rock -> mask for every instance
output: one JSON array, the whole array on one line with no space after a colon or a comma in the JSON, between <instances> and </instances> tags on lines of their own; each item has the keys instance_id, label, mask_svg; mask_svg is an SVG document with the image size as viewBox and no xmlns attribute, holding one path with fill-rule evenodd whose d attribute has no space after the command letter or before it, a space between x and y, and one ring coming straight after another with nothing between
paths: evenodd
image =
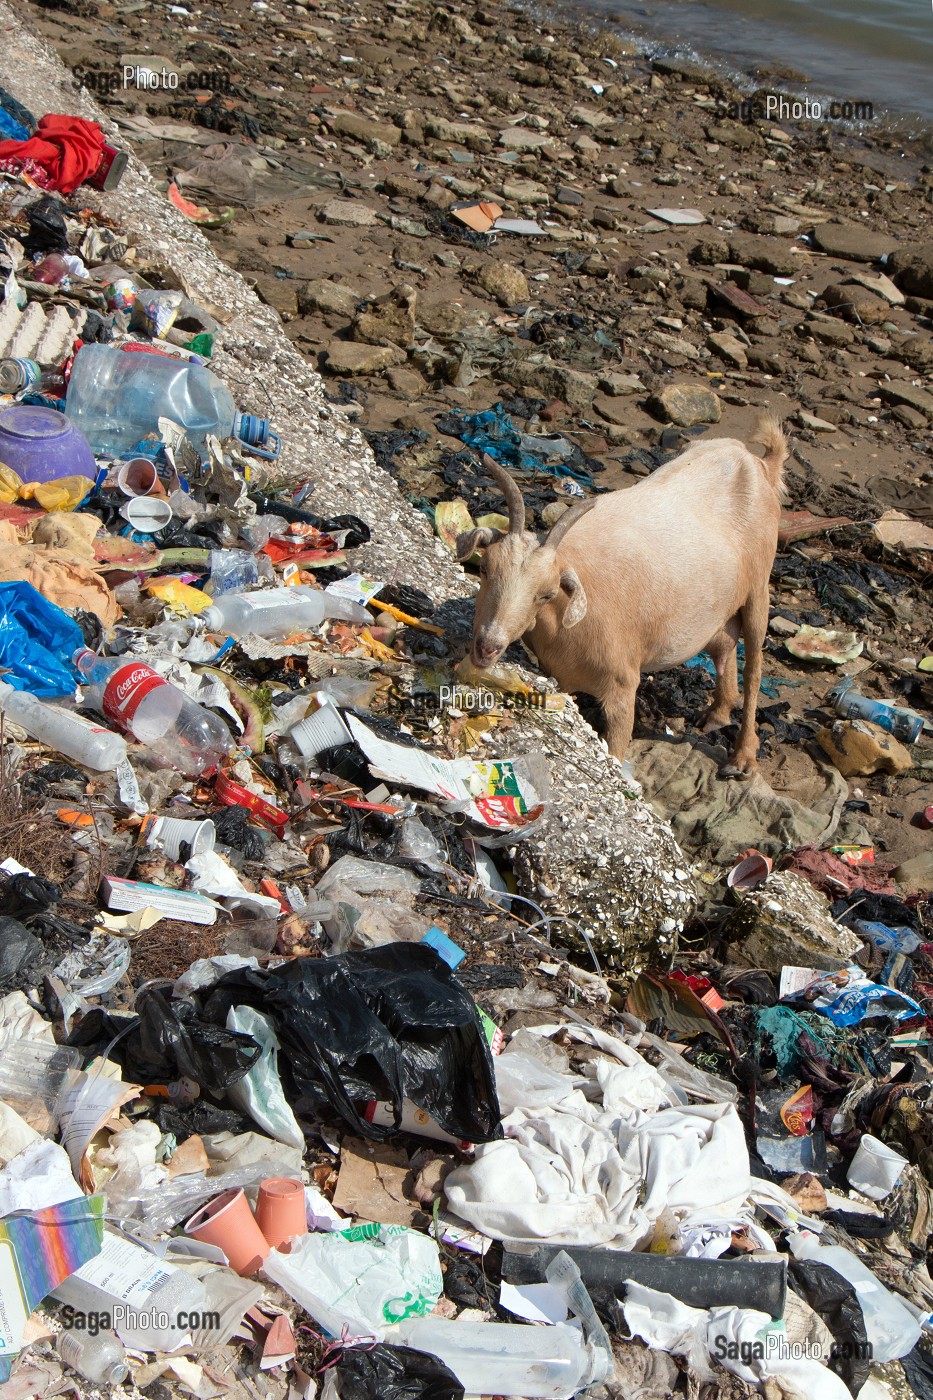
<instances>
[{"instance_id":1,"label":"rock","mask_svg":"<svg viewBox=\"0 0 933 1400\"><path fill-rule=\"evenodd\" d=\"M816 226L813 233L814 244L824 253L858 262L873 262L892 252L897 244L893 234L877 233L863 226L844 223L828 222Z\"/></svg>"},{"instance_id":2,"label":"rock","mask_svg":"<svg viewBox=\"0 0 933 1400\"><path fill-rule=\"evenodd\" d=\"M815 432L832 433L838 431L835 425L810 413L803 410L799 410L797 416L799 422L801 426Z\"/></svg>"},{"instance_id":3,"label":"rock","mask_svg":"<svg viewBox=\"0 0 933 1400\"><path fill-rule=\"evenodd\" d=\"M617 372L610 372L602 375L599 379L599 388L611 396L622 396L644 392L644 386L637 373L625 374Z\"/></svg>"},{"instance_id":4,"label":"rock","mask_svg":"<svg viewBox=\"0 0 933 1400\"><path fill-rule=\"evenodd\" d=\"M298 302L297 285L294 281L269 274L256 277L255 290L263 302L272 307L286 320L293 318L298 312Z\"/></svg>"},{"instance_id":5,"label":"rock","mask_svg":"<svg viewBox=\"0 0 933 1400\"><path fill-rule=\"evenodd\" d=\"M347 199L331 199L321 208L319 218L329 225L352 227L365 227L374 225L378 222L376 211L371 208L356 201Z\"/></svg>"},{"instance_id":6,"label":"rock","mask_svg":"<svg viewBox=\"0 0 933 1400\"><path fill-rule=\"evenodd\" d=\"M598 395L593 399L593 407L600 417L610 423L623 426L630 422L632 415L631 407L627 406L624 399Z\"/></svg>"},{"instance_id":7,"label":"rock","mask_svg":"<svg viewBox=\"0 0 933 1400\"><path fill-rule=\"evenodd\" d=\"M884 402L892 404L904 404L925 415L927 419L933 420L933 395L928 391L905 382L892 381L879 386L881 398Z\"/></svg>"},{"instance_id":8,"label":"rock","mask_svg":"<svg viewBox=\"0 0 933 1400\"><path fill-rule=\"evenodd\" d=\"M703 385L675 384L667 387L651 397L648 403L649 410L664 421L685 427L718 422L721 416L721 403L717 395Z\"/></svg>"},{"instance_id":9,"label":"rock","mask_svg":"<svg viewBox=\"0 0 933 1400\"><path fill-rule=\"evenodd\" d=\"M881 273L870 273L856 270L845 279L846 284L855 283L894 306L904 305L907 299L904 295L887 276Z\"/></svg>"},{"instance_id":10,"label":"rock","mask_svg":"<svg viewBox=\"0 0 933 1400\"><path fill-rule=\"evenodd\" d=\"M426 382L421 374L410 365L391 368L388 372L387 377L388 382L393 391L411 400L416 400L420 398L426 387Z\"/></svg>"},{"instance_id":11,"label":"rock","mask_svg":"<svg viewBox=\"0 0 933 1400\"><path fill-rule=\"evenodd\" d=\"M547 504L541 513L543 523L550 529L554 526L561 517L571 507L568 501L555 500Z\"/></svg>"},{"instance_id":12,"label":"rock","mask_svg":"<svg viewBox=\"0 0 933 1400\"><path fill-rule=\"evenodd\" d=\"M348 135L368 146L379 141L383 146L395 147L402 139L402 129L389 123L375 121L350 112L339 112L335 115L332 126L333 131L340 135Z\"/></svg>"},{"instance_id":13,"label":"rock","mask_svg":"<svg viewBox=\"0 0 933 1400\"><path fill-rule=\"evenodd\" d=\"M836 721L831 728L823 728L816 733L817 741L839 771L845 777L868 775L878 772L896 774L908 771L913 766L914 760L909 750L893 736L866 721Z\"/></svg>"},{"instance_id":14,"label":"rock","mask_svg":"<svg viewBox=\"0 0 933 1400\"><path fill-rule=\"evenodd\" d=\"M785 373L785 367L783 361L777 356L765 348L760 347L748 347L747 354L748 364L764 373L779 377Z\"/></svg>"},{"instance_id":15,"label":"rock","mask_svg":"<svg viewBox=\"0 0 933 1400\"><path fill-rule=\"evenodd\" d=\"M506 200L514 204L541 205L546 205L550 203L550 193L546 187L537 182L529 180L514 180L503 183L502 192Z\"/></svg>"},{"instance_id":16,"label":"rock","mask_svg":"<svg viewBox=\"0 0 933 1400\"><path fill-rule=\"evenodd\" d=\"M433 180L424 191L421 197L423 203L429 207L447 211L457 202L457 197L446 184Z\"/></svg>"},{"instance_id":17,"label":"rock","mask_svg":"<svg viewBox=\"0 0 933 1400\"><path fill-rule=\"evenodd\" d=\"M730 243L724 236L713 235L700 241L693 249L690 255L692 262L702 265L711 265L728 262L730 254Z\"/></svg>"},{"instance_id":18,"label":"rock","mask_svg":"<svg viewBox=\"0 0 933 1400\"><path fill-rule=\"evenodd\" d=\"M426 186L421 182L411 177L400 174L387 174L382 181L383 191L391 197L408 198L414 200L419 199L424 192Z\"/></svg>"},{"instance_id":19,"label":"rock","mask_svg":"<svg viewBox=\"0 0 933 1400\"><path fill-rule=\"evenodd\" d=\"M813 1215L821 1213L826 1210L828 1205L825 1190L818 1177L807 1171L783 1179L780 1184L783 1190L792 1197L801 1211L806 1215Z\"/></svg>"},{"instance_id":20,"label":"rock","mask_svg":"<svg viewBox=\"0 0 933 1400\"><path fill-rule=\"evenodd\" d=\"M846 346L852 344L855 338L854 332L849 326L840 322L831 320L816 319L805 323L805 331L810 333L817 340L825 344Z\"/></svg>"},{"instance_id":21,"label":"rock","mask_svg":"<svg viewBox=\"0 0 933 1400\"><path fill-rule=\"evenodd\" d=\"M565 205L574 206L580 206L583 202L583 195L578 191L566 186L559 186L555 195L555 202Z\"/></svg>"},{"instance_id":22,"label":"rock","mask_svg":"<svg viewBox=\"0 0 933 1400\"><path fill-rule=\"evenodd\" d=\"M330 374L341 376L379 373L393 366L403 364L407 358L404 350L397 346L373 346L354 341L332 341L327 349L326 369Z\"/></svg>"},{"instance_id":23,"label":"rock","mask_svg":"<svg viewBox=\"0 0 933 1400\"><path fill-rule=\"evenodd\" d=\"M933 889L933 852L927 851L904 862L894 870L894 879L905 888L906 892L925 892Z\"/></svg>"},{"instance_id":24,"label":"rock","mask_svg":"<svg viewBox=\"0 0 933 1400\"><path fill-rule=\"evenodd\" d=\"M796 635L799 629L800 624L780 615L776 615L769 620L768 630L773 634L779 636L790 637Z\"/></svg>"},{"instance_id":25,"label":"rock","mask_svg":"<svg viewBox=\"0 0 933 1400\"><path fill-rule=\"evenodd\" d=\"M749 360L745 348L737 338L727 332L718 332L710 335L707 340L707 347L728 363L738 368L745 368Z\"/></svg>"},{"instance_id":26,"label":"rock","mask_svg":"<svg viewBox=\"0 0 933 1400\"><path fill-rule=\"evenodd\" d=\"M378 346L391 345L410 345L414 338L416 320L415 313L417 293L410 285L403 284L377 300L367 305L356 317L351 332L353 340Z\"/></svg>"},{"instance_id":27,"label":"rock","mask_svg":"<svg viewBox=\"0 0 933 1400\"><path fill-rule=\"evenodd\" d=\"M573 369L547 358L539 360L518 360L502 368L502 377L515 386L522 388L536 389L546 397L560 399L573 410L587 408L592 402L598 385L597 376Z\"/></svg>"},{"instance_id":28,"label":"rock","mask_svg":"<svg viewBox=\"0 0 933 1400\"><path fill-rule=\"evenodd\" d=\"M742 150L747 150L759 144L760 140L757 132L742 124L736 123L725 125L711 125L706 128L706 135L710 141L720 144L726 144Z\"/></svg>"},{"instance_id":29,"label":"rock","mask_svg":"<svg viewBox=\"0 0 933 1400\"><path fill-rule=\"evenodd\" d=\"M890 312L889 303L857 285L849 284L832 284L823 292L822 301L827 307L839 311L846 320L859 324L870 325L880 324L888 318Z\"/></svg>"},{"instance_id":30,"label":"rock","mask_svg":"<svg viewBox=\"0 0 933 1400\"><path fill-rule=\"evenodd\" d=\"M729 942L738 942L743 957L752 965L777 974L784 965L812 967L819 970L835 970L845 965L861 947L862 939L830 918L828 899L816 890L803 875L784 872L770 875L765 883L747 894L726 922L724 933Z\"/></svg>"},{"instance_id":31,"label":"rock","mask_svg":"<svg viewBox=\"0 0 933 1400\"><path fill-rule=\"evenodd\" d=\"M482 265L476 276L477 284L495 298L501 306L510 307L525 303L529 300L528 284L524 274L520 269L506 262L490 261Z\"/></svg>"},{"instance_id":32,"label":"rock","mask_svg":"<svg viewBox=\"0 0 933 1400\"><path fill-rule=\"evenodd\" d=\"M427 135L436 140L464 146L478 153L488 150L492 145L492 136L484 127L468 123L448 121L442 118L432 116L425 120L425 130Z\"/></svg>"},{"instance_id":33,"label":"rock","mask_svg":"<svg viewBox=\"0 0 933 1400\"><path fill-rule=\"evenodd\" d=\"M794 257L780 240L768 238L754 234L734 234L730 237L729 248L731 260L747 268L751 268L775 276L794 276L799 272L800 264L799 259Z\"/></svg>"},{"instance_id":34,"label":"rock","mask_svg":"<svg viewBox=\"0 0 933 1400\"><path fill-rule=\"evenodd\" d=\"M909 293L926 298L933 298L933 240L925 243L896 249L889 260L889 268L898 287Z\"/></svg>"},{"instance_id":35,"label":"rock","mask_svg":"<svg viewBox=\"0 0 933 1400\"><path fill-rule=\"evenodd\" d=\"M524 127L507 128L501 131L498 139L499 145L508 150L535 153L546 147L554 147L554 138L545 133L531 130Z\"/></svg>"},{"instance_id":36,"label":"rock","mask_svg":"<svg viewBox=\"0 0 933 1400\"><path fill-rule=\"evenodd\" d=\"M723 304L743 319L753 319L768 315L770 308L732 282L728 282L710 288L710 295L714 301Z\"/></svg>"},{"instance_id":37,"label":"rock","mask_svg":"<svg viewBox=\"0 0 933 1400\"><path fill-rule=\"evenodd\" d=\"M323 279L309 282L298 289L297 298L299 308L304 315L314 311L343 316L349 318L353 316L360 298L357 293L347 286L329 280Z\"/></svg>"}]
</instances>

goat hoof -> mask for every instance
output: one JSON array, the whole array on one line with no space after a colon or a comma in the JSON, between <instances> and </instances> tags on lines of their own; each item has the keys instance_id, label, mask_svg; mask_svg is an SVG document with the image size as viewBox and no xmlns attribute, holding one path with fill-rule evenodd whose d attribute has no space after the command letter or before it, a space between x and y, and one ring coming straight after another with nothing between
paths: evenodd
<instances>
[{"instance_id":1,"label":"goat hoof","mask_svg":"<svg viewBox=\"0 0 933 1400\"><path fill-rule=\"evenodd\" d=\"M743 760L734 760L722 767L719 771L720 778L732 778L748 780L758 771L758 764L755 758Z\"/></svg>"},{"instance_id":2,"label":"goat hoof","mask_svg":"<svg viewBox=\"0 0 933 1400\"><path fill-rule=\"evenodd\" d=\"M705 718L700 731L705 735L715 732L724 728L731 723L731 715L722 715L712 712Z\"/></svg>"}]
</instances>

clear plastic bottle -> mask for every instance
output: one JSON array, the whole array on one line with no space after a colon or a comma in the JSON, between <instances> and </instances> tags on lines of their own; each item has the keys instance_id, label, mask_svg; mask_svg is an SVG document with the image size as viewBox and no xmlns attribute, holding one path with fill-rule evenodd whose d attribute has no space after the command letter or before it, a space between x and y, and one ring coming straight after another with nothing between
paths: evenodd
<instances>
[{"instance_id":1,"label":"clear plastic bottle","mask_svg":"<svg viewBox=\"0 0 933 1400\"><path fill-rule=\"evenodd\" d=\"M125 1347L113 1333L100 1332L95 1336L76 1330L68 1330L60 1332L56 1339L56 1347L61 1358L71 1369L92 1382L119 1386L130 1374L125 1359Z\"/></svg>"},{"instance_id":2,"label":"clear plastic bottle","mask_svg":"<svg viewBox=\"0 0 933 1400\"><path fill-rule=\"evenodd\" d=\"M112 771L127 757L126 741L119 735L59 706L48 703L27 692L19 691L0 680L0 712L24 729L33 738L75 762L98 771Z\"/></svg>"},{"instance_id":3,"label":"clear plastic bottle","mask_svg":"<svg viewBox=\"0 0 933 1400\"><path fill-rule=\"evenodd\" d=\"M158 430L158 418L167 417L185 429L191 441L202 449L209 433L222 440L236 436L256 451L273 441L276 449L261 455L277 456L278 444L266 420L237 412L230 391L208 368L161 355L128 353L105 345L84 345L75 357L68 388L65 413L85 435L95 453L118 456L132 449L142 438Z\"/></svg>"},{"instance_id":4,"label":"clear plastic bottle","mask_svg":"<svg viewBox=\"0 0 933 1400\"><path fill-rule=\"evenodd\" d=\"M225 593L199 616L210 631L224 631L235 637L254 635L266 638L284 637L316 627L327 618L360 623L371 622L371 615L357 604L322 591L301 586L290 586L247 593Z\"/></svg>"},{"instance_id":5,"label":"clear plastic bottle","mask_svg":"<svg viewBox=\"0 0 933 1400\"><path fill-rule=\"evenodd\" d=\"M66 388L64 374L60 369L43 367L36 361L26 358L5 358L0 361L0 394L14 394L26 391L63 396Z\"/></svg>"},{"instance_id":6,"label":"clear plastic bottle","mask_svg":"<svg viewBox=\"0 0 933 1400\"><path fill-rule=\"evenodd\" d=\"M532 1327L527 1325L474 1322L465 1323L433 1317L407 1319L395 1329L402 1344L437 1356L452 1370L468 1394L526 1397L531 1400L569 1400L586 1380L591 1364L582 1338L573 1329L563 1326Z\"/></svg>"},{"instance_id":7,"label":"clear plastic bottle","mask_svg":"<svg viewBox=\"0 0 933 1400\"><path fill-rule=\"evenodd\" d=\"M827 1264L853 1285L864 1317L868 1342L872 1350L871 1359L874 1363L882 1363L902 1357L912 1350L920 1338L922 1325L918 1317L903 1300L886 1288L863 1261L842 1246L820 1244L818 1236L813 1231L797 1231L789 1236L789 1245L794 1257Z\"/></svg>"},{"instance_id":8,"label":"clear plastic bottle","mask_svg":"<svg viewBox=\"0 0 933 1400\"><path fill-rule=\"evenodd\" d=\"M74 654L74 664L84 678L92 701L105 717L147 747L151 756L191 777L196 777L216 766L234 748L233 739L225 723L140 660L130 657L100 657L87 648Z\"/></svg>"}]
</instances>

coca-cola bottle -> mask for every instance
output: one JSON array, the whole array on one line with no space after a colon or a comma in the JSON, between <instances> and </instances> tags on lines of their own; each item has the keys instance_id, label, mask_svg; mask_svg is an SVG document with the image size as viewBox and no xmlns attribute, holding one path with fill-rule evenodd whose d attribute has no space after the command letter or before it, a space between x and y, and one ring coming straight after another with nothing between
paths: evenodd
<instances>
[{"instance_id":1,"label":"coca-cola bottle","mask_svg":"<svg viewBox=\"0 0 933 1400\"><path fill-rule=\"evenodd\" d=\"M129 733L148 749L151 757L193 778L213 768L233 749L234 742L226 724L218 717L200 705L146 664L132 657L100 657L87 648L75 653L74 662L88 688L88 696L100 712L118 728Z\"/></svg>"}]
</instances>

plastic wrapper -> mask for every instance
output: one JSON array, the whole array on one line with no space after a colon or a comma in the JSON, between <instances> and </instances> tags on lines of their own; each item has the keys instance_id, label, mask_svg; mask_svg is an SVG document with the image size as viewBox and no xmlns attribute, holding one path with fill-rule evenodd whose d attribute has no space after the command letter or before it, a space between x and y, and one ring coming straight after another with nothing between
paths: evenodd
<instances>
[{"instance_id":1,"label":"plastic wrapper","mask_svg":"<svg viewBox=\"0 0 933 1400\"><path fill-rule=\"evenodd\" d=\"M107 1187L109 1208L127 1219L137 1221L135 1228L126 1227L128 1232L142 1240L154 1240L194 1214L201 1206L228 1190L242 1188L254 1196L263 1180L279 1175L294 1176L294 1167L292 1161L267 1157L214 1175L191 1173L168 1179L155 1191L147 1188L141 1179L134 1180L131 1174L111 1178Z\"/></svg>"},{"instance_id":2,"label":"plastic wrapper","mask_svg":"<svg viewBox=\"0 0 933 1400\"><path fill-rule=\"evenodd\" d=\"M191 1078L213 1096L219 1096L245 1075L262 1054L261 1047L250 1037L200 1019L194 1004L186 1001L170 1001L160 992L153 990L138 996L136 1024L114 1047L112 1057L120 1063L126 1077L142 1084L168 1083L183 1077ZM82 1022L70 1039L69 1044L98 1049L126 1027L126 1018L109 1017L95 1008Z\"/></svg>"},{"instance_id":3,"label":"plastic wrapper","mask_svg":"<svg viewBox=\"0 0 933 1400\"><path fill-rule=\"evenodd\" d=\"M431 1312L442 1294L443 1282L437 1245L431 1238L401 1226L374 1224L337 1232L302 1236L287 1255L272 1252L263 1265L264 1274L278 1284L331 1335L339 1338L347 1329L353 1337L384 1337L385 1329L411 1317L421 1317Z\"/></svg>"},{"instance_id":4,"label":"plastic wrapper","mask_svg":"<svg viewBox=\"0 0 933 1400\"><path fill-rule=\"evenodd\" d=\"M68 1072L77 1067L80 1061L80 1054L75 1050L44 1041L24 1038L5 1046L0 1057L0 1099L21 1116L35 1131L48 1135L55 1134L58 1122L58 1105Z\"/></svg>"},{"instance_id":5,"label":"plastic wrapper","mask_svg":"<svg viewBox=\"0 0 933 1400\"><path fill-rule=\"evenodd\" d=\"M839 970L823 973L790 999L801 1002L824 1015L835 1025L841 1027L853 1026L870 1017L889 1017L897 1022L925 1016L923 1010L912 998L888 986L872 982L857 965L850 965Z\"/></svg>"},{"instance_id":6,"label":"plastic wrapper","mask_svg":"<svg viewBox=\"0 0 933 1400\"><path fill-rule=\"evenodd\" d=\"M174 323L184 299L184 294L179 291L156 291L149 289L144 290L140 289L135 300L132 304L131 328L155 338L163 338Z\"/></svg>"},{"instance_id":7,"label":"plastic wrapper","mask_svg":"<svg viewBox=\"0 0 933 1400\"><path fill-rule=\"evenodd\" d=\"M451 1370L438 1358L411 1348L379 1344L370 1348L351 1348L344 1350L339 1365L326 1374L321 1400L463 1400L465 1390Z\"/></svg>"},{"instance_id":8,"label":"plastic wrapper","mask_svg":"<svg viewBox=\"0 0 933 1400\"><path fill-rule=\"evenodd\" d=\"M660 1056L658 1072L676 1093L679 1099L684 1093L704 1101L715 1103L738 1101L738 1091L735 1085L717 1076L701 1070L691 1064L666 1041L648 1032L644 1032L639 1042L640 1047L648 1046Z\"/></svg>"},{"instance_id":9,"label":"plastic wrapper","mask_svg":"<svg viewBox=\"0 0 933 1400\"><path fill-rule=\"evenodd\" d=\"M67 613L46 599L30 584L24 581L0 583L0 667L5 681L18 690L26 690L43 699L74 694L79 675L71 664L71 656L84 645L83 633Z\"/></svg>"},{"instance_id":10,"label":"plastic wrapper","mask_svg":"<svg viewBox=\"0 0 933 1400\"><path fill-rule=\"evenodd\" d=\"M223 1025L231 1005L251 1005L271 1016L282 1051L280 1063L290 1103L301 1097L320 1112L328 1104L362 1136L383 1141L398 1129L404 1099L409 1099L460 1141L485 1142L502 1136L491 1055L475 1003L437 954L423 943L402 943L323 959L298 957L273 970L233 973L221 979L205 1002L205 1017ZM361 1115L360 1107L373 1099L393 1103L395 1126L370 1125Z\"/></svg>"},{"instance_id":11,"label":"plastic wrapper","mask_svg":"<svg viewBox=\"0 0 933 1400\"><path fill-rule=\"evenodd\" d=\"M242 1079L228 1089L228 1100L249 1115L262 1130L278 1141L304 1150L304 1136L285 1097L277 1066L278 1042L270 1019L253 1007L231 1007L226 1022L228 1029L250 1035L262 1048L262 1055Z\"/></svg>"}]
</instances>

